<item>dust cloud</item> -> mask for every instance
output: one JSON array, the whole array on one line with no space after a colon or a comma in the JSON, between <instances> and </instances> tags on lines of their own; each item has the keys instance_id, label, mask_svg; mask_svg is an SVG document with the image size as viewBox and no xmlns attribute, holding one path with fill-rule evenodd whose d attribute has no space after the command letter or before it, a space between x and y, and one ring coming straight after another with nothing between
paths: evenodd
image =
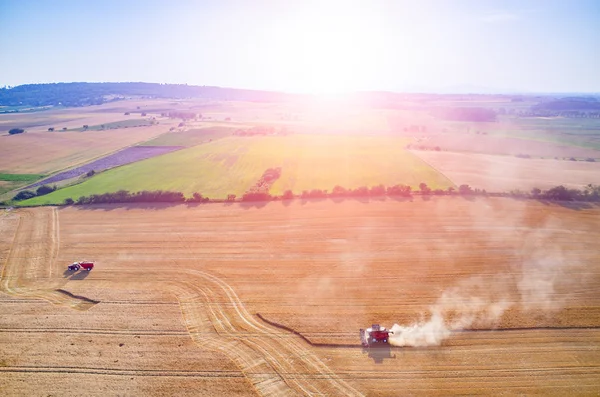
<instances>
[{"instance_id":1,"label":"dust cloud","mask_svg":"<svg viewBox=\"0 0 600 397\"><path fill-rule=\"evenodd\" d=\"M493 327L499 322L504 312L515 303L509 300L504 288L508 277L500 276L491 281L481 277L474 277L464 280L443 293L434 305L430 306L430 315L428 321L419 321L409 326L403 326L396 324L390 329L393 333L389 339L391 345L398 346L412 346L416 347L440 345L442 341L450 336L452 331L470 328L474 326L483 327Z\"/></svg>"},{"instance_id":2,"label":"dust cloud","mask_svg":"<svg viewBox=\"0 0 600 397\"><path fill-rule=\"evenodd\" d=\"M514 264L503 273L474 276L462 280L450 288L446 289L434 304L430 306L428 316L410 325L395 325L390 329L393 333L389 339L391 345L398 346L432 346L439 345L455 331L473 328L496 328L507 310L514 308L529 316L549 316L563 307L570 292L579 287L586 281L577 278L578 258L569 255L577 240L571 240L569 250L562 249L561 244L557 244L566 233L559 219L548 219L536 228L524 231L521 246L514 249Z\"/></svg>"}]
</instances>

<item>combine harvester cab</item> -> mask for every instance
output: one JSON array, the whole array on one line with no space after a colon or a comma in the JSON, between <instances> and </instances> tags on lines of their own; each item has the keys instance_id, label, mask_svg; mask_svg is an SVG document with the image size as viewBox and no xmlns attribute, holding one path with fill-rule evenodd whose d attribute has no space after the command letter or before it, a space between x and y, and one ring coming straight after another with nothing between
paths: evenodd
<instances>
[{"instance_id":1,"label":"combine harvester cab","mask_svg":"<svg viewBox=\"0 0 600 397\"><path fill-rule=\"evenodd\" d=\"M360 336L361 342L364 347L372 347L380 345L389 345L389 335L393 333L384 327L382 327L378 324L373 324L370 328L364 329L360 329Z\"/></svg>"}]
</instances>

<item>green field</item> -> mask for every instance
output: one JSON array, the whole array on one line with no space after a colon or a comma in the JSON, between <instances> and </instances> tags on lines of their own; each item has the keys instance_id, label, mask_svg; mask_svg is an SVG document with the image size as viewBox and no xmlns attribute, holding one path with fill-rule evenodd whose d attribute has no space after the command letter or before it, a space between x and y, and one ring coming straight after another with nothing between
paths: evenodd
<instances>
[{"instance_id":1,"label":"green field","mask_svg":"<svg viewBox=\"0 0 600 397\"><path fill-rule=\"evenodd\" d=\"M23 182L34 182L46 176L47 175L35 174L12 174L0 173L0 181Z\"/></svg>"},{"instance_id":2,"label":"green field","mask_svg":"<svg viewBox=\"0 0 600 397\"><path fill-rule=\"evenodd\" d=\"M14 174L0 173L0 196L12 190L25 186L34 182L46 176L45 175L35 174Z\"/></svg>"},{"instance_id":3,"label":"green field","mask_svg":"<svg viewBox=\"0 0 600 397\"><path fill-rule=\"evenodd\" d=\"M167 190L180 191L189 197L195 191L211 198L224 198L229 194L240 196L259 179L267 168L282 167L281 178L275 182L270 192L278 195L289 189L298 194L304 190L319 189L331 190L336 184L350 189L362 186L409 184L415 188L423 181L433 188L445 188L453 186L452 182L420 159L404 149L407 139L387 136L298 135L289 136L229 137L103 172L80 184L62 189L47 195L24 201L26 205L63 203L64 199L116 191L123 189L133 192L143 190Z\"/></svg>"}]
</instances>

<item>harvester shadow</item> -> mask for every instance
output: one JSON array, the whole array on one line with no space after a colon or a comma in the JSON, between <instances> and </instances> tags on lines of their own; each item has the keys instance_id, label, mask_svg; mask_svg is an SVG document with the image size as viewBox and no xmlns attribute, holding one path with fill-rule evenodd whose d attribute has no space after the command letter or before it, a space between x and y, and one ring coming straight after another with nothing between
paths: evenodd
<instances>
[{"instance_id":1,"label":"harvester shadow","mask_svg":"<svg viewBox=\"0 0 600 397\"><path fill-rule=\"evenodd\" d=\"M86 278L90 273L90 271L85 270L81 270L77 272L71 275L73 276L69 277L70 280L82 280Z\"/></svg>"},{"instance_id":2,"label":"harvester shadow","mask_svg":"<svg viewBox=\"0 0 600 397\"><path fill-rule=\"evenodd\" d=\"M186 203L115 203L111 204L96 204L80 205L66 206L62 208L75 208L79 210L83 210L110 211L117 209L123 209L128 210L135 209L158 210L163 210L172 207L184 204Z\"/></svg>"},{"instance_id":3,"label":"harvester shadow","mask_svg":"<svg viewBox=\"0 0 600 397\"><path fill-rule=\"evenodd\" d=\"M362 352L367 353L369 358L373 359L375 364L379 364L383 363L384 359L395 359L397 354L392 354L391 346L387 345L383 345L381 346L373 347L369 348L363 347Z\"/></svg>"},{"instance_id":4,"label":"harvester shadow","mask_svg":"<svg viewBox=\"0 0 600 397\"><path fill-rule=\"evenodd\" d=\"M462 194L458 196L464 200L468 201L473 202L477 201L478 197L474 195L464 194Z\"/></svg>"},{"instance_id":5,"label":"harvester shadow","mask_svg":"<svg viewBox=\"0 0 600 397\"><path fill-rule=\"evenodd\" d=\"M264 207L270 203L270 201L243 201L239 203L239 204L241 208L246 209L256 208L259 209Z\"/></svg>"},{"instance_id":6,"label":"harvester shadow","mask_svg":"<svg viewBox=\"0 0 600 397\"><path fill-rule=\"evenodd\" d=\"M541 199L537 199L538 202L543 204L547 206L556 205L569 209L577 211L591 209L600 206L600 203L581 202L565 201L554 201Z\"/></svg>"},{"instance_id":7,"label":"harvester shadow","mask_svg":"<svg viewBox=\"0 0 600 397\"><path fill-rule=\"evenodd\" d=\"M316 197L310 198L302 197L300 203L303 206L309 203L316 203L325 201L328 199L325 197Z\"/></svg>"},{"instance_id":8,"label":"harvester shadow","mask_svg":"<svg viewBox=\"0 0 600 397\"><path fill-rule=\"evenodd\" d=\"M564 208L565 208L577 211L591 209L595 207L590 203L584 202L556 202L556 204Z\"/></svg>"},{"instance_id":9,"label":"harvester shadow","mask_svg":"<svg viewBox=\"0 0 600 397\"><path fill-rule=\"evenodd\" d=\"M413 202L413 198L414 197L410 196L391 195L387 196L388 199L398 202Z\"/></svg>"}]
</instances>

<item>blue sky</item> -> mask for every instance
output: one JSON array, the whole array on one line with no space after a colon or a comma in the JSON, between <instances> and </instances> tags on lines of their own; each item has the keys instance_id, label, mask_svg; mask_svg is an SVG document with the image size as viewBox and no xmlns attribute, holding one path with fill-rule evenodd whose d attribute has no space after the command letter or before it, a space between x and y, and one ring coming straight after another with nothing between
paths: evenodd
<instances>
[{"instance_id":1,"label":"blue sky","mask_svg":"<svg viewBox=\"0 0 600 397\"><path fill-rule=\"evenodd\" d=\"M445 91L486 88L501 91L539 92L600 92L600 0L502 0L438 0L402 1L302 0L128 1L0 0L0 86L44 82L81 81L136 81L190 84L300 92L339 92L361 90L416 91Z\"/></svg>"}]
</instances>

